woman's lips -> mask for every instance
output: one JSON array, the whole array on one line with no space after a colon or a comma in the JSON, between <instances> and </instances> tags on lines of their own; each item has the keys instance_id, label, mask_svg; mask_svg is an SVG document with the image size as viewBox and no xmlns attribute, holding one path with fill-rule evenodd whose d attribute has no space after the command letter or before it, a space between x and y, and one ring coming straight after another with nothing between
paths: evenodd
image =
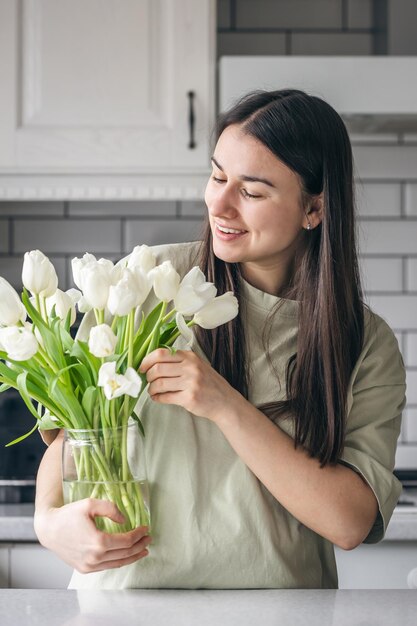
<instances>
[{"instance_id":1,"label":"woman's lips","mask_svg":"<svg viewBox=\"0 0 417 626\"><path fill-rule=\"evenodd\" d=\"M220 230L217 224L215 224L215 230L216 236L220 239L224 241L231 241L240 238L246 234L247 234L247 230L240 233L226 233Z\"/></svg>"}]
</instances>

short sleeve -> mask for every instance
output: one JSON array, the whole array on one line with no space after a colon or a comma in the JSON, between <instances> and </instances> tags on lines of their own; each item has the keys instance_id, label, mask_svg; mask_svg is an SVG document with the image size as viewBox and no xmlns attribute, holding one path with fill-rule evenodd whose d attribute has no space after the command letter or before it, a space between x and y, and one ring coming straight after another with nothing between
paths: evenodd
<instances>
[{"instance_id":1,"label":"short sleeve","mask_svg":"<svg viewBox=\"0 0 417 626\"><path fill-rule=\"evenodd\" d=\"M348 412L345 445L339 462L348 466L359 474L369 485L377 498L379 511L373 527L363 543L376 543L382 540L402 489L401 483L393 474L397 442L400 432L402 411L405 404L405 368L395 335L386 323L378 316L366 310L365 338L364 347L353 372L348 394Z\"/></svg>"}]
</instances>

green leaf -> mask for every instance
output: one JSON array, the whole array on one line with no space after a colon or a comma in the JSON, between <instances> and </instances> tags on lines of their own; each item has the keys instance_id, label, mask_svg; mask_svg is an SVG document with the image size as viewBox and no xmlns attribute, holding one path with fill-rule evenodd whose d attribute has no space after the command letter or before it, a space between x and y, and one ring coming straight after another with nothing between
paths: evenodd
<instances>
[{"instance_id":1,"label":"green leaf","mask_svg":"<svg viewBox=\"0 0 417 626\"><path fill-rule=\"evenodd\" d=\"M173 333L177 331L177 325L175 321L173 321L168 324L164 324L161 328L160 338L160 342L161 344L165 344L169 340Z\"/></svg>"},{"instance_id":2,"label":"green leaf","mask_svg":"<svg viewBox=\"0 0 417 626\"><path fill-rule=\"evenodd\" d=\"M74 343L70 353L70 355L85 365L89 370L91 372L94 384L95 385L97 384L98 372L100 368L101 364L100 359L91 354L88 347L87 343L77 339Z\"/></svg>"},{"instance_id":3,"label":"green leaf","mask_svg":"<svg viewBox=\"0 0 417 626\"><path fill-rule=\"evenodd\" d=\"M21 396L27 407L34 417L38 420L39 418L38 414L34 407L29 394L26 381L28 373L27 372L23 372L18 375L16 380L19 392Z\"/></svg>"},{"instance_id":4,"label":"green leaf","mask_svg":"<svg viewBox=\"0 0 417 626\"><path fill-rule=\"evenodd\" d=\"M142 322L141 324L140 331L137 332L134 342L134 354L137 354L143 344L149 336L154 329L157 322L160 316L161 310L164 304L163 302L160 302Z\"/></svg>"},{"instance_id":5,"label":"green leaf","mask_svg":"<svg viewBox=\"0 0 417 626\"><path fill-rule=\"evenodd\" d=\"M62 323L59 328L61 340L64 350L70 353L72 349L74 343L74 339L71 337L70 333Z\"/></svg>"},{"instance_id":6,"label":"green leaf","mask_svg":"<svg viewBox=\"0 0 417 626\"><path fill-rule=\"evenodd\" d=\"M117 326L115 334L116 334L118 338L115 351L117 353L121 353L123 345L126 330L127 322L127 316L124 316L119 318L117 322Z\"/></svg>"},{"instance_id":7,"label":"green leaf","mask_svg":"<svg viewBox=\"0 0 417 626\"><path fill-rule=\"evenodd\" d=\"M133 411L131 415L133 419L137 422L139 429L143 437L145 437L145 433L143 425L139 416Z\"/></svg>"},{"instance_id":8,"label":"green leaf","mask_svg":"<svg viewBox=\"0 0 417 626\"><path fill-rule=\"evenodd\" d=\"M8 447L16 444L30 436L33 432L38 429L38 424L36 423L34 427L28 432L25 434L6 444L5 443L5 447Z\"/></svg>"},{"instance_id":9,"label":"green leaf","mask_svg":"<svg viewBox=\"0 0 417 626\"><path fill-rule=\"evenodd\" d=\"M82 400L82 406L86 415L92 423L94 412L95 406L97 402L98 389L93 386L89 386L85 391Z\"/></svg>"},{"instance_id":10,"label":"green leaf","mask_svg":"<svg viewBox=\"0 0 417 626\"><path fill-rule=\"evenodd\" d=\"M0 393L7 390L11 388L11 385L7 384L8 383L4 383L0 385Z\"/></svg>"},{"instance_id":11,"label":"green leaf","mask_svg":"<svg viewBox=\"0 0 417 626\"><path fill-rule=\"evenodd\" d=\"M48 387L48 393L51 397L53 394L53 392L57 383L61 377L62 374L67 371L73 368L78 366L78 363L73 363L63 368L56 373L50 381Z\"/></svg>"},{"instance_id":12,"label":"green leaf","mask_svg":"<svg viewBox=\"0 0 417 626\"><path fill-rule=\"evenodd\" d=\"M39 313L30 301L27 290L24 288L22 295L22 301L32 320L38 329L43 341L45 349L50 359L54 360L59 368L63 368L66 365L61 344L59 340L59 334L57 335L53 332L54 324L59 323L59 318L53 320L51 328L47 325Z\"/></svg>"}]
</instances>

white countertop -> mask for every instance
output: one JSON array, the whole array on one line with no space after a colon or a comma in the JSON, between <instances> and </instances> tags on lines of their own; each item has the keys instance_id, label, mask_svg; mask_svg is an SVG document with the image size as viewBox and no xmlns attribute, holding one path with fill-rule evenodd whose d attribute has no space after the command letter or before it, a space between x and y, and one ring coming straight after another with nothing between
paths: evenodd
<instances>
[{"instance_id":1,"label":"white countertop","mask_svg":"<svg viewBox=\"0 0 417 626\"><path fill-rule=\"evenodd\" d=\"M37 538L34 531L33 524L33 520L34 504L0 504L0 542L36 542ZM402 505L404 506L396 506L385 536L384 541L417 541L417 507Z\"/></svg>"},{"instance_id":2,"label":"white countertop","mask_svg":"<svg viewBox=\"0 0 417 626\"><path fill-rule=\"evenodd\" d=\"M113 626L118 623L127 626L226 626L252 626L261 622L263 626L415 626L417 615L417 592L412 590L197 590L133 590L117 591L19 590L0 590L0 623L4 626Z\"/></svg>"}]
</instances>

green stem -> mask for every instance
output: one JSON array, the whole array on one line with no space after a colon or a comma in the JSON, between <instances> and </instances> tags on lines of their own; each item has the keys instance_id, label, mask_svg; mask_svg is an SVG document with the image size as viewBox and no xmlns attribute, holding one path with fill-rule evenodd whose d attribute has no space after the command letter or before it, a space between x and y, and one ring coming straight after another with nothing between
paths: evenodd
<instances>
[{"instance_id":1,"label":"green stem","mask_svg":"<svg viewBox=\"0 0 417 626\"><path fill-rule=\"evenodd\" d=\"M134 309L129 313L128 320L127 328L128 358L128 367L132 367L133 359L134 332Z\"/></svg>"},{"instance_id":2,"label":"green stem","mask_svg":"<svg viewBox=\"0 0 417 626\"><path fill-rule=\"evenodd\" d=\"M167 322L177 311L174 307L172 310L168 312L168 313L161 321L162 324Z\"/></svg>"},{"instance_id":3,"label":"green stem","mask_svg":"<svg viewBox=\"0 0 417 626\"><path fill-rule=\"evenodd\" d=\"M59 370L56 364L51 360L49 356L44 350L40 344L38 344L38 351L35 355L35 360L39 361L41 366L44 367L47 365L50 367L54 374L57 374ZM38 359L40 355L41 359ZM62 380L61 376L60 379Z\"/></svg>"}]
</instances>

